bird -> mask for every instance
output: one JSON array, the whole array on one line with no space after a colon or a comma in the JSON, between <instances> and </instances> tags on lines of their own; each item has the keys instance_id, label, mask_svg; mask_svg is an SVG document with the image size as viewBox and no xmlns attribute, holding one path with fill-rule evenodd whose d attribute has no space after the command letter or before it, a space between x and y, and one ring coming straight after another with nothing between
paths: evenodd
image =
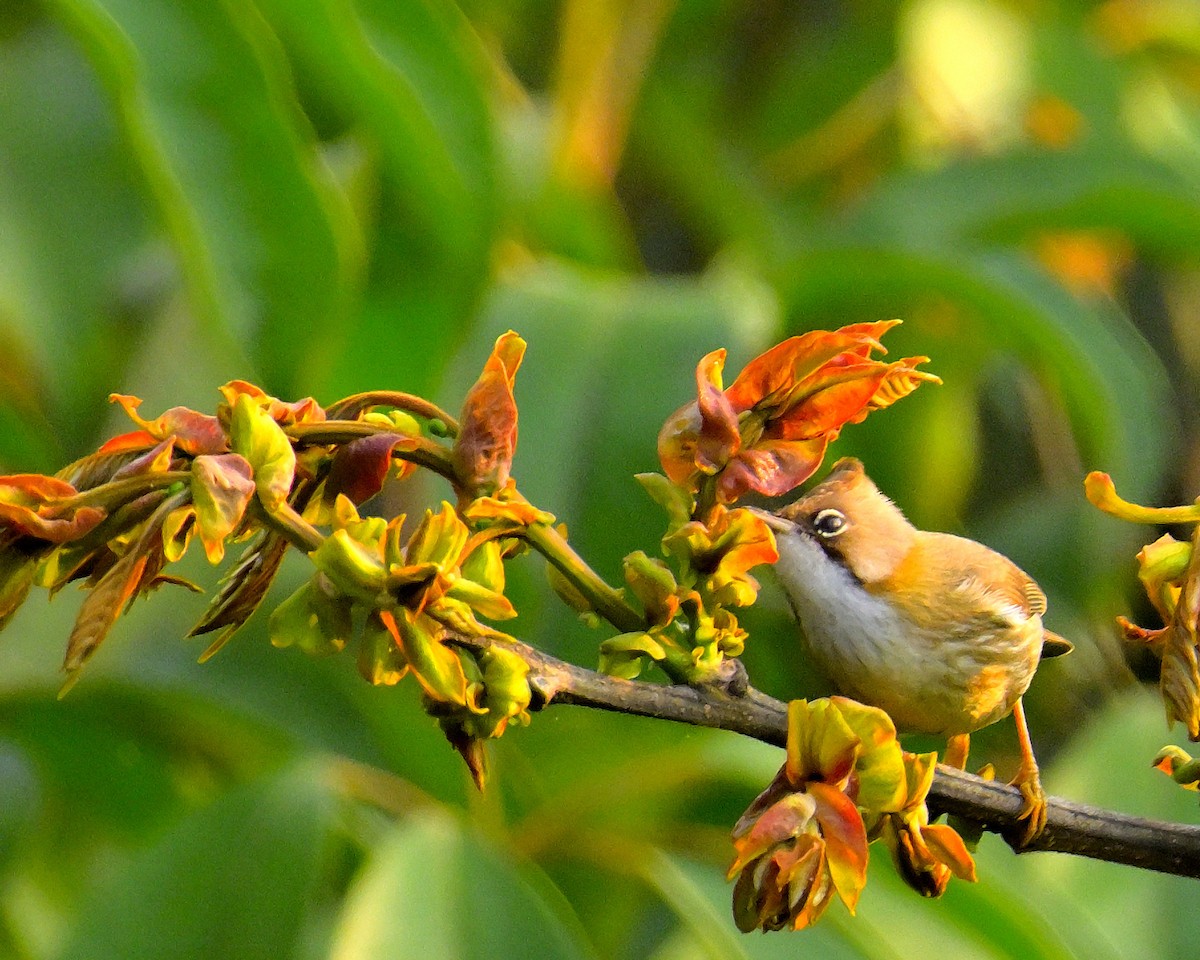
<instances>
[{"instance_id":1,"label":"bird","mask_svg":"<svg viewBox=\"0 0 1200 960\"><path fill-rule=\"evenodd\" d=\"M1043 627L1047 598L1036 582L1007 557L976 541L951 534L918 530L873 482L858 459L844 458L835 463L826 478L795 502L774 513L759 512L774 534L779 557L774 569L803 633L810 656L843 695L885 710L901 733L934 734L948 739L943 761L964 770L972 733L1013 714L1022 757L1013 783L1022 793L1023 846L1033 840L1046 826L1046 800L1021 701L1042 658L1069 653L1072 644Z\"/></svg>"}]
</instances>

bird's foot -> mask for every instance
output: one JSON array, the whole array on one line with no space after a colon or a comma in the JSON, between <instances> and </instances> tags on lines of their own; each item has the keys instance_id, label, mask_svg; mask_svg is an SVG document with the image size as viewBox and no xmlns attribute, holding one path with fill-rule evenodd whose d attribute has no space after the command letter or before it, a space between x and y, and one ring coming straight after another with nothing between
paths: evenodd
<instances>
[{"instance_id":1,"label":"bird's foot","mask_svg":"<svg viewBox=\"0 0 1200 960\"><path fill-rule=\"evenodd\" d=\"M1026 847L1041 834L1045 827L1047 818L1047 799L1041 784L1037 766L1023 763L1016 777L1010 784L1019 789L1024 801L1022 808L1018 815L1018 819L1025 821L1025 828L1019 842L1019 847Z\"/></svg>"}]
</instances>

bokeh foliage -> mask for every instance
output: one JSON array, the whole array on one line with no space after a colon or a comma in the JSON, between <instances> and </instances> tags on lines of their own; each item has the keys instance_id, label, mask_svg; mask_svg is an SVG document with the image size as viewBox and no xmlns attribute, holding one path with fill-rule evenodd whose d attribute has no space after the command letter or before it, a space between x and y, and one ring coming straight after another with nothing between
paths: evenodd
<instances>
[{"instance_id":1,"label":"bokeh foliage","mask_svg":"<svg viewBox=\"0 0 1200 960\"><path fill-rule=\"evenodd\" d=\"M1103 468L1138 502L1190 502L1200 484L1195 448L1200 330L1200 15L1179 0L1046 3L858 0L813 4L646 0L325 0L12 0L0 13L0 471L53 471L113 432L112 390L144 396L148 410L212 406L217 384L243 376L284 397L333 398L381 386L434 395L454 410L498 334L513 327L531 344L518 388L522 433L515 471L527 496L570 524L573 543L615 583L622 555L657 541L662 519L630 475L655 467L654 436L664 416L691 396L695 360L724 345L734 367L789 332L900 315L893 355L928 354L944 383L848 432L836 452L856 454L919 524L973 534L1010 554L1048 588L1052 627L1076 640L1077 654L1045 668L1028 698L1048 791L1145 815L1194 820L1196 803L1148 767L1163 737L1160 707L1136 684L1110 624L1128 606L1135 533L1091 510L1080 493L1085 469ZM739 937L728 914L728 826L779 764L778 752L722 735L557 707L496 745L493 788L479 798L410 689L367 689L339 665L269 649L261 622L202 668L183 637L204 600L139 605L61 704L58 654L78 602L68 594L24 608L0 643L0 957L35 958L527 956L614 957L927 956L931 946L975 958L1191 956L1200 933L1191 884L1042 855L1017 859L988 841L977 856L983 882L927 905L875 869L853 922L837 909L804 937ZM579 663L594 664L598 638L552 598L532 561L509 585L522 615L511 632ZM777 595L756 606L745 661L756 684L781 697L824 692L803 667ZM1005 773L1006 729L978 739ZM409 492L384 497L386 512L420 509ZM280 600L307 575L300 564L277 585Z\"/></svg>"}]
</instances>

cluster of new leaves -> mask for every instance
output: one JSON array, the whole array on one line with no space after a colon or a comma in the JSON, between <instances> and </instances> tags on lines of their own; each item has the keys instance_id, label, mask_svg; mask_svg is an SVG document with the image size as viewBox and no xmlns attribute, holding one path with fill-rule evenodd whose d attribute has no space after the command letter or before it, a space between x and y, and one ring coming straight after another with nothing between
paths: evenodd
<instances>
[{"instance_id":1,"label":"cluster of new leaves","mask_svg":"<svg viewBox=\"0 0 1200 960\"><path fill-rule=\"evenodd\" d=\"M74 580L89 588L68 642L64 665L70 685L131 601L165 582L193 586L164 572L198 539L210 563L222 563L228 543L249 542L191 635L218 634L201 659L213 655L260 605L290 544L309 555L313 577L273 612L268 630L273 643L319 653L339 651L356 638L360 673L373 684L393 684L411 672L469 762L474 741L501 733L510 719L523 718L530 699L526 663L499 645L476 652L453 643L455 637L509 638L477 619L502 620L517 614L504 595L504 560L519 550L530 527L554 521L522 500L509 477L518 421L511 386L526 345L510 332L501 337L464 404L461 423L422 399L393 391L356 395L324 409L311 399L287 404L240 380L225 384L215 416L179 407L147 420L136 397L113 395L139 429L115 438L55 476L19 475L0 478L0 624L8 620L35 583L55 592ZM378 493L388 476L405 477L420 465L448 479L459 501L427 512L407 535L405 518L360 517L357 506ZM471 769L483 776L477 751Z\"/></svg>"},{"instance_id":2,"label":"cluster of new leaves","mask_svg":"<svg viewBox=\"0 0 1200 960\"><path fill-rule=\"evenodd\" d=\"M1190 506L1155 508L1141 506L1120 498L1108 473L1092 472L1085 479L1085 490L1089 500L1103 511L1126 521L1149 524L1195 524L1190 540L1180 541L1166 533L1137 553L1139 576L1148 598L1165 625L1159 628L1143 628L1122 617L1117 621L1127 641L1146 645L1161 659L1160 690L1169 724L1179 720L1186 727L1190 741L1200 741L1200 532L1200 501ZM1190 757L1177 747L1167 747L1156 757L1154 765L1185 785L1194 785L1200 774Z\"/></svg>"},{"instance_id":3,"label":"cluster of new leaves","mask_svg":"<svg viewBox=\"0 0 1200 960\"><path fill-rule=\"evenodd\" d=\"M668 526L660 546L672 565L638 551L625 558L625 580L645 612L645 625L603 642L601 669L621 677L637 677L647 662L657 663L671 678L692 683L729 680L727 658L741 655L746 637L730 607L752 605L759 589L748 569L777 559L773 535L758 515L730 506L748 492L777 497L797 488L818 469L827 447L845 424L859 422L873 410L886 407L935 376L917 369L924 356L886 362L872 358L874 351L885 352L879 338L900 321L854 324L835 331L815 331L790 338L750 361L727 389L721 382L726 351L718 349L702 358L696 369L697 398L669 416L658 437L658 451L664 474L639 474L639 481L668 514Z\"/></svg>"},{"instance_id":4,"label":"cluster of new leaves","mask_svg":"<svg viewBox=\"0 0 1200 960\"><path fill-rule=\"evenodd\" d=\"M736 857L728 873L734 879L734 918L741 931L801 929L817 921L836 894L853 914L866 880L869 842L883 838L903 879L925 896L940 896L952 875L975 881L974 863L960 836L949 826L929 823L926 799L933 777L936 754L915 755L901 750L891 719L881 710L839 697L810 702L796 700L789 704L787 760L773 781L746 811L733 830Z\"/></svg>"}]
</instances>

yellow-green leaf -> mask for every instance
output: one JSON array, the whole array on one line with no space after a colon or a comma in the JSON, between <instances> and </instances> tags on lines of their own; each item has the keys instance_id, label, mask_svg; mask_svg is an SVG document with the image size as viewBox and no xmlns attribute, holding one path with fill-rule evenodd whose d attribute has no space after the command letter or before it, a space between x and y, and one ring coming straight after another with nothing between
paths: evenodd
<instances>
[{"instance_id":1,"label":"yellow-green leaf","mask_svg":"<svg viewBox=\"0 0 1200 960\"><path fill-rule=\"evenodd\" d=\"M379 554L353 538L346 529L338 529L326 538L318 549L308 554L313 563L343 594L374 605L386 596L387 575Z\"/></svg>"},{"instance_id":2,"label":"yellow-green leaf","mask_svg":"<svg viewBox=\"0 0 1200 960\"><path fill-rule=\"evenodd\" d=\"M238 453L217 455L200 455L193 460L190 485L196 516L196 531L200 538L210 563L217 564L224 559L225 539L239 526L256 487L251 464Z\"/></svg>"},{"instance_id":3,"label":"yellow-green leaf","mask_svg":"<svg viewBox=\"0 0 1200 960\"><path fill-rule=\"evenodd\" d=\"M238 395L232 410L230 428L230 442L233 452L248 461L253 470L253 476L258 496L267 510L275 510L288 496L294 478L296 459L294 450L286 434L265 409L248 394L243 393Z\"/></svg>"},{"instance_id":4,"label":"yellow-green leaf","mask_svg":"<svg viewBox=\"0 0 1200 960\"><path fill-rule=\"evenodd\" d=\"M380 611L380 619L391 630L411 668L425 692L434 700L465 706L467 702L467 681L458 656L440 641L442 631L438 624L428 617L405 608L394 611Z\"/></svg>"},{"instance_id":5,"label":"yellow-green leaf","mask_svg":"<svg viewBox=\"0 0 1200 960\"><path fill-rule=\"evenodd\" d=\"M338 652L343 649L350 636L352 628L351 604L347 598L332 597L311 579L279 605L271 615L268 628L270 642L278 648L296 646L308 653L316 655Z\"/></svg>"}]
</instances>

